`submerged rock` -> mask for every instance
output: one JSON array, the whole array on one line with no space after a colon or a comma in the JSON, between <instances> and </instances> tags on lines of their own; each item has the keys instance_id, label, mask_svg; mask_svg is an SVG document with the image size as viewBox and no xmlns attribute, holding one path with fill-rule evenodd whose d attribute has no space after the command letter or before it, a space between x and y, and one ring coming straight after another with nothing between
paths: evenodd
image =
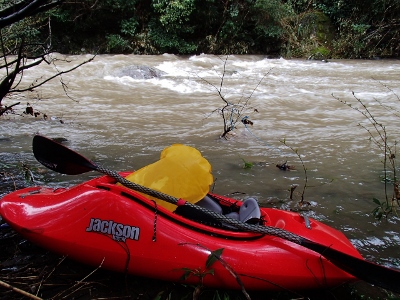
<instances>
[{"instance_id":1,"label":"submerged rock","mask_svg":"<svg viewBox=\"0 0 400 300\"><path fill-rule=\"evenodd\" d=\"M68 141L69 140L63 137L58 137L51 139L55 141L58 143L62 144L70 142Z\"/></svg>"},{"instance_id":2,"label":"submerged rock","mask_svg":"<svg viewBox=\"0 0 400 300\"><path fill-rule=\"evenodd\" d=\"M134 65L123 68L117 73L117 76L128 76L135 79L146 79L157 78L162 76L166 73L156 68L143 65Z\"/></svg>"}]
</instances>

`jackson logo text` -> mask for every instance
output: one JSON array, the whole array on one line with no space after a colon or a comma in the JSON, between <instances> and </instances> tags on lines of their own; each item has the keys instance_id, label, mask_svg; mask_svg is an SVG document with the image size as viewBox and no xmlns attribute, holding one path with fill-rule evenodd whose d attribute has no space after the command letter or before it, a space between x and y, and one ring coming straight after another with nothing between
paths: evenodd
<instances>
[{"instance_id":1,"label":"jackson logo text","mask_svg":"<svg viewBox=\"0 0 400 300\"><path fill-rule=\"evenodd\" d=\"M127 240L125 239L139 240L140 228L134 226L126 225L109 220L103 220L96 218L91 218L89 226L86 229L87 232L97 232L105 234L112 235L112 238L117 241L121 241L125 242Z\"/></svg>"}]
</instances>

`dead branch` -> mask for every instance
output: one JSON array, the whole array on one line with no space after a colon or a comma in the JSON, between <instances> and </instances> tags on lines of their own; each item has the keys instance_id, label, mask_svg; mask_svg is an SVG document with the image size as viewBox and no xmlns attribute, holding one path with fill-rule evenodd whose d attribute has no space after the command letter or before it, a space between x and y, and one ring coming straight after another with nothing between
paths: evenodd
<instances>
[{"instance_id":1,"label":"dead branch","mask_svg":"<svg viewBox=\"0 0 400 300\"><path fill-rule=\"evenodd\" d=\"M18 293L31 299L39 300L43 299L32 294L20 289L9 284L5 282L0 280L0 286L4 287Z\"/></svg>"},{"instance_id":2,"label":"dead branch","mask_svg":"<svg viewBox=\"0 0 400 300\"><path fill-rule=\"evenodd\" d=\"M20 89L14 89L10 90L10 93L17 93L29 91L33 91L32 90L41 86L57 77L61 76L61 75L69 73L77 69L83 65L93 61L96 56L97 55L93 55L91 58L77 65L72 68L65 71L60 71L54 75L38 83L30 85L29 87Z\"/></svg>"},{"instance_id":3,"label":"dead branch","mask_svg":"<svg viewBox=\"0 0 400 300\"><path fill-rule=\"evenodd\" d=\"M228 101L226 97L223 93L223 88L225 77L227 73L226 67L229 56L227 55L223 61L223 69L221 75L217 74L220 79L219 86L215 85L206 79L198 76L200 80L211 86L214 90L215 89L220 98L224 103L222 107L217 109L213 111L210 115L215 112L219 113L223 120L223 131L219 138L227 139L227 135L236 128L236 124L240 122L246 125L247 124L253 125L252 121L248 119L248 116L244 116L245 110L252 109L254 113L259 111L255 108L249 106L249 102L252 97L259 86L266 76L270 73L272 69L269 70L258 82L254 88L246 98L243 94L236 103Z\"/></svg>"},{"instance_id":4,"label":"dead branch","mask_svg":"<svg viewBox=\"0 0 400 300\"><path fill-rule=\"evenodd\" d=\"M5 107L0 106L0 116L2 116L2 115L7 113L8 111L12 110L12 106L13 107L20 104L20 102L16 102L18 103L15 103L9 106L3 106Z\"/></svg>"}]
</instances>

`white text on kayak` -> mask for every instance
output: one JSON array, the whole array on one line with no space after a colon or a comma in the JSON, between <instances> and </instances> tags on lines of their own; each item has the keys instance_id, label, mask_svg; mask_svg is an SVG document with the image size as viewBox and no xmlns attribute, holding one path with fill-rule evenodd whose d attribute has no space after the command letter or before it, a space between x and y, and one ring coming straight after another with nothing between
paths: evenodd
<instances>
[{"instance_id":1,"label":"white text on kayak","mask_svg":"<svg viewBox=\"0 0 400 300\"><path fill-rule=\"evenodd\" d=\"M96 218L91 218L89 226L86 229L87 232L97 232L112 235L113 239L117 241L126 241L126 239L139 240L140 228L134 226L126 225L109 220L103 220Z\"/></svg>"}]
</instances>

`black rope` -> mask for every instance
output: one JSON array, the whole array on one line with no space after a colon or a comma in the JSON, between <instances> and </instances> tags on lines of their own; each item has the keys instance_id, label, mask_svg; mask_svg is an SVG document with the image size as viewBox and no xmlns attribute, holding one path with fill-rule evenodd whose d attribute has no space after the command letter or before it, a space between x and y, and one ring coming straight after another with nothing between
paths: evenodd
<instances>
[{"instance_id":1,"label":"black rope","mask_svg":"<svg viewBox=\"0 0 400 300\"><path fill-rule=\"evenodd\" d=\"M274 227L261 225L256 225L245 223L218 213L197 205L195 205L189 202L184 202L184 206L185 205L189 206L207 214L216 220L222 223L228 224L234 226L234 227L243 231L264 234L270 235L285 239L300 245L302 244L302 238L297 235L282 229ZM96 166L97 171L110 176L115 179L120 183L125 186L131 189L148 195L156 198L173 204L178 205L178 199L169 195L148 188L137 184L126 179L121 176L117 172L100 167Z\"/></svg>"},{"instance_id":2,"label":"black rope","mask_svg":"<svg viewBox=\"0 0 400 300\"><path fill-rule=\"evenodd\" d=\"M154 202L155 208L154 206L155 210L154 221L153 232L153 236L152 241L155 242L156 242L156 234L157 226L158 210L157 204L153 199L152 201Z\"/></svg>"}]
</instances>

